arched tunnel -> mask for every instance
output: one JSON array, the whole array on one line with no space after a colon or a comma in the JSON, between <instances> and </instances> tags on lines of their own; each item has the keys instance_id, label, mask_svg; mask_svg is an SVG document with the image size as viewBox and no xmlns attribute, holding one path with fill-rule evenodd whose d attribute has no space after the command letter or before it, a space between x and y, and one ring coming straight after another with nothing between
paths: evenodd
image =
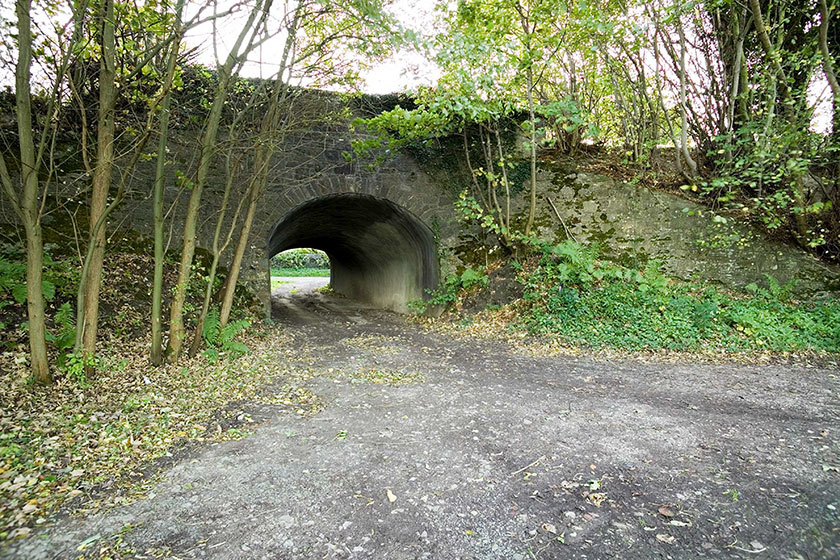
<instances>
[{"instance_id":1,"label":"arched tunnel","mask_svg":"<svg viewBox=\"0 0 840 560\"><path fill-rule=\"evenodd\" d=\"M270 230L267 246L269 258L285 250L297 248L311 248L323 250L330 259L330 285L335 291L348 297L380 307L400 311L407 311L407 302L427 297L426 291L437 287L439 279L439 266L434 235L427 225L406 209L388 200L364 194L345 193L320 197L306 202L294 208Z\"/></svg>"}]
</instances>

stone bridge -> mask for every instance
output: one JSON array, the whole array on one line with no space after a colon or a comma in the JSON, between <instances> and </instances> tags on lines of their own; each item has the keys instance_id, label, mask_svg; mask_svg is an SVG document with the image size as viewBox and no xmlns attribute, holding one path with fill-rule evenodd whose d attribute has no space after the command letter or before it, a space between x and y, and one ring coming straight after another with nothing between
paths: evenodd
<instances>
[{"instance_id":1,"label":"stone bridge","mask_svg":"<svg viewBox=\"0 0 840 560\"><path fill-rule=\"evenodd\" d=\"M331 264L331 287L339 293L380 307L404 311L407 302L423 298L426 290L437 288L439 280L439 247L448 244L457 232L452 203L452 191L439 183L409 156L401 154L372 170L362 163L346 163L339 148L345 140L338 138L339 146L321 152L312 164L318 169L302 181L279 171L269 179L269 185L255 221L247 267L243 266L243 281L264 298L269 285L268 258L285 250L302 247L320 249L328 254Z\"/></svg>"},{"instance_id":2,"label":"stone bridge","mask_svg":"<svg viewBox=\"0 0 840 560\"><path fill-rule=\"evenodd\" d=\"M324 250L331 260L331 288L349 297L391 310L406 311L408 302L422 298L439 283L442 253L456 265L458 257L448 250L460 244L453 200L468 182L459 139L447 139L424 154L415 150L397 152L378 165L344 158L354 134L347 120L288 136L272 163L266 192L257 210L239 281L264 304L266 314L270 314L270 257L287 249L306 247ZM546 241L558 241L570 234L581 243L597 242L605 256L634 266L643 265L650 257L660 261L669 275L686 279L698 278L738 289L772 274L780 283L797 280L797 292L805 296L835 294L840 288L840 269L821 263L794 247L770 241L747 226L731 225L724 232L700 206L679 197L588 173L564 171L564 167L548 163L539 167L536 234ZM204 206L207 210L199 231L199 247L210 247L225 176L222 157L213 163L212 176L205 189ZM179 169L192 170L197 160L195 131L183 130L172 136L172 157ZM151 204L140 200L128 209L127 227L144 234L151 234ZM706 238L725 236L749 241L735 245L700 242ZM527 203L524 189L514 200L514 213L522 218ZM153 162L139 172L140 183L150 185L154 175ZM375 114L382 106L366 112L360 109L361 100L351 107L356 114ZM167 198L174 201L180 189L170 182ZM178 232L183 224L176 209L173 232ZM241 182L249 180L249 168L244 165Z\"/></svg>"},{"instance_id":3,"label":"stone bridge","mask_svg":"<svg viewBox=\"0 0 840 560\"><path fill-rule=\"evenodd\" d=\"M269 258L285 250L304 247L324 250L331 260L331 288L344 295L383 308L405 312L407 302L424 298L426 291L438 287L440 275L439 255L442 248L453 244L458 231L453 204L454 195L459 189L453 173L438 173L430 165L422 166L410 155L399 152L377 166L368 161L349 161L345 156L351 149L349 120L287 136L271 166L266 193L258 207L239 281L259 297L270 313L270 281ZM224 166L221 158L213 163L210 180L205 188L203 203L208 210L199 232L199 247L210 248L215 222L215 213L223 191ZM192 169L196 163L195 138L190 132L172 135L171 150L180 169ZM132 209L132 229L146 233L152 221L147 203ZM351 102L353 112L359 115L364 100ZM166 197L174 201L179 191L172 184ZM247 164L243 169L241 183L249 179ZM181 227L182 220L176 219L175 232Z\"/></svg>"},{"instance_id":4,"label":"stone bridge","mask_svg":"<svg viewBox=\"0 0 840 560\"><path fill-rule=\"evenodd\" d=\"M377 166L345 158L355 134L347 119L288 135L270 167L267 190L259 205L239 281L262 301L266 314L270 314L270 257L289 248L307 247L326 251L331 261L331 287L341 294L384 308L405 312L408 302L422 298L440 282L440 255L447 254L454 266L461 256L450 250L460 243L453 201L469 180L461 152L461 138L447 139L427 150L399 151ZM571 234L580 242L597 242L605 256L636 266L651 258L659 260L668 274L683 279L698 278L738 289L772 274L781 284L796 279L798 294L822 296L840 292L840 269L817 261L794 247L771 241L745 225L730 225L725 231L707 215L704 208L677 196L587 173L567 170L561 165L547 163L539 165L536 234L546 241L558 241ZM151 235L153 220L148 188L154 181L154 161L139 164L133 180L137 198L123 205L116 223L142 235ZM210 179L206 185L198 237L199 248L210 248L225 177L223 156L212 163ZM170 145L171 166L190 174L196 166L198 129L186 127L172 133ZM186 194L170 177L165 197L173 205L170 249L179 250ZM349 102L354 115L371 115L383 110L382 100L374 97ZM521 217L527 201L524 192L514 200L514 213ZM737 244L699 243L710 236L713 241L722 237L749 241ZM338 96L314 94L323 103L338 103ZM240 188L248 182L250 169L244 164L240 178Z\"/></svg>"}]
</instances>

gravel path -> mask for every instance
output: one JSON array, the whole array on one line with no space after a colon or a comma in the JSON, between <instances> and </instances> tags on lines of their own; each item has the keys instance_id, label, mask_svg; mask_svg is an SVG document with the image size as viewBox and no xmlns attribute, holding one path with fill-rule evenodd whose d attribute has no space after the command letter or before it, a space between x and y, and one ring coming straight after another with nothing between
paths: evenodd
<instances>
[{"instance_id":1,"label":"gravel path","mask_svg":"<svg viewBox=\"0 0 840 560\"><path fill-rule=\"evenodd\" d=\"M371 310L344 299L288 288L276 294L274 319L294 337L300 365L318 371L308 386L328 403L321 413L304 418L285 407L254 404L251 414L260 420L253 435L242 440L191 447L181 454L147 498L85 518L66 518L7 554L16 559L77 557L77 545L93 535L105 539L131 524L122 538L138 552L137 558L289 559L328 558L448 559L653 558L839 558L840 544L840 432L837 371L778 366L683 365L596 361L585 358L537 358L518 355L500 343L457 340L425 331L397 315ZM407 381L399 387L369 382L384 379Z\"/></svg>"}]
</instances>

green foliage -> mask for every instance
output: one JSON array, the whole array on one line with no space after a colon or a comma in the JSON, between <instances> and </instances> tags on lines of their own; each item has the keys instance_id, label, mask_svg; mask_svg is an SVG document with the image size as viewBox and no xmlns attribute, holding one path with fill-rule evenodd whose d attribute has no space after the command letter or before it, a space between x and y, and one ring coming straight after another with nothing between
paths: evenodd
<instances>
[{"instance_id":1,"label":"green foliage","mask_svg":"<svg viewBox=\"0 0 840 560\"><path fill-rule=\"evenodd\" d=\"M779 352L810 350L840 352L840 303L834 300L810 303L792 301L791 286L782 286L769 276L767 290L754 285L749 287L750 295L736 294L711 287L673 281L663 275L657 263L651 261L643 270L627 268L598 259L597 250L569 241L558 244L542 246L539 263L534 270L523 276L527 309L519 325L532 333L553 335L570 344L638 350L657 350L694 351L706 348L715 348L727 351L763 350Z\"/></svg>"},{"instance_id":2,"label":"green foliage","mask_svg":"<svg viewBox=\"0 0 840 560\"><path fill-rule=\"evenodd\" d=\"M104 361L100 358L79 353L70 353L62 356L60 366L60 370L70 379L83 389L89 387L89 383L85 372L100 370L104 365Z\"/></svg>"},{"instance_id":3,"label":"green foliage","mask_svg":"<svg viewBox=\"0 0 840 560\"><path fill-rule=\"evenodd\" d=\"M569 96L565 96L564 98L551 102L535 106L536 113L545 120L546 126L537 129L538 138L542 138L542 143L546 146L558 146L564 151L570 151L583 139L599 140L600 132L593 115L588 114L578 101Z\"/></svg>"},{"instance_id":4,"label":"green foliage","mask_svg":"<svg viewBox=\"0 0 840 560\"><path fill-rule=\"evenodd\" d=\"M791 231L801 244L823 253L836 254L840 249L837 226L838 210L831 199L821 199L809 194L802 185L811 170L826 166L840 151L828 138L823 138L808 131L806 122L789 125L779 124L771 130L766 130L763 122L749 122L739 128L734 135L715 137L715 147L708 155L717 168L715 177L682 186L683 190L697 193L708 202L759 224L771 232Z\"/></svg>"},{"instance_id":5,"label":"green foliage","mask_svg":"<svg viewBox=\"0 0 840 560\"><path fill-rule=\"evenodd\" d=\"M47 331L47 340L53 343L59 353L59 366L63 365L66 353L72 348L75 339L74 316L73 310L68 300L73 296L78 280L78 269L67 260L54 260L51 254L55 246L46 245L43 257L42 282L42 290L45 301L57 304L63 300L53 318L55 327L52 332ZM25 253L18 245L1 245L0 250L0 310L17 306L17 310L11 316L23 316L23 307L26 303L27 297ZM0 330L11 326L0 320ZM29 323L25 322L20 325L26 329Z\"/></svg>"},{"instance_id":6,"label":"green foliage","mask_svg":"<svg viewBox=\"0 0 840 560\"><path fill-rule=\"evenodd\" d=\"M329 259L325 252L316 249L304 248L286 250L276 255L271 258L271 264L272 268L302 269L300 268L329 269Z\"/></svg>"},{"instance_id":7,"label":"green foliage","mask_svg":"<svg viewBox=\"0 0 840 560\"><path fill-rule=\"evenodd\" d=\"M226 326L222 327L218 310L211 310L205 320L202 333L208 348L203 354L211 363L215 363L223 355L227 355L231 360L248 352L250 348L244 343L235 339L250 326L250 322L244 319L229 322Z\"/></svg>"},{"instance_id":8,"label":"green foliage","mask_svg":"<svg viewBox=\"0 0 840 560\"><path fill-rule=\"evenodd\" d=\"M47 340L53 343L59 353L58 362L59 368L65 368L69 355L68 353L74 346L76 334L75 321L75 315L69 302L65 302L58 310L55 316L56 332L47 332Z\"/></svg>"},{"instance_id":9,"label":"green foliage","mask_svg":"<svg viewBox=\"0 0 840 560\"><path fill-rule=\"evenodd\" d=\"M430 297L426 300L420 301L410 302L408 306L418 313L424 313L429 307L442 306L445 308L458 301L462 293L479 288L487 287L489 283L489 276L467 266L460 274L453 274L446 277L437 289L429 292Z\"/></svg>"},{"instance_id":10,"label":"green foliage","mask_svg":"<svg viewBox=\"0 0 840 560\"><path fill-rule=\"evenodd\" d=\"M19 246L7 244L0 246L0 296L4 297L0 304L1 308L14 302L19 305L25 304L27 297L25 252ZM75 272L66 261L56 261L52 259L51 252L54 246L48 245L44 247L42 289L45 300L49 302L55 298L57 290L61 290L74 283L74 276ZM6 300L10 297L11 301Z\"/></svg>"}]
</instances>

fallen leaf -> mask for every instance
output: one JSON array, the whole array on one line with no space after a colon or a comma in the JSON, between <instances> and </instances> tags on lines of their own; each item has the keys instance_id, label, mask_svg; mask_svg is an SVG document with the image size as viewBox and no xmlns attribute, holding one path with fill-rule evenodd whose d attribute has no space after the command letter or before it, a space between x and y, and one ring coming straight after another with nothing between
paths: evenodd
<instances>
[{"instance_id":1,"label":"fallen leaf","mask_svg":"<svg viewBox=\"0 0 840 560\"><path fill-rule=\"evenodd\" d=\"M669 506L663 505L658 508L658 511L662 516L670 518L675 516L676 515L671 506Z\"/></svg>"},{"instance_id":2,"label":"fallen leaf","mask_svg":"<svg viewBox=\"0 0 840 560\"><path fill-rule=\"evenodd\" d=\"M93 536L86 539L80 543L77 547L77 551L82 551L89 547L92 544L101 538L101 534L97 534Z\"/></svg>"},{"instance_id":3,"label":"fallen leaf","mask_svg":"<svg viewBox=\"0 0 840 560\"><path fill-rule=\"evenodd\" d=\"M600 507L607 497L607 493L590 493L587 498L590 503L596 507Z\"/></svg>"},{"instance_id":4,"label":"fallen leaf","mask_svg":"<svg viewBox=\"0 0 840 560\"><path fill-rule=\"evenodd\" d=\"M656 539L661 542L668 544L672 544L677 540L673 536L665 534L656 534Z\"/></svg>"}]
</instances>

